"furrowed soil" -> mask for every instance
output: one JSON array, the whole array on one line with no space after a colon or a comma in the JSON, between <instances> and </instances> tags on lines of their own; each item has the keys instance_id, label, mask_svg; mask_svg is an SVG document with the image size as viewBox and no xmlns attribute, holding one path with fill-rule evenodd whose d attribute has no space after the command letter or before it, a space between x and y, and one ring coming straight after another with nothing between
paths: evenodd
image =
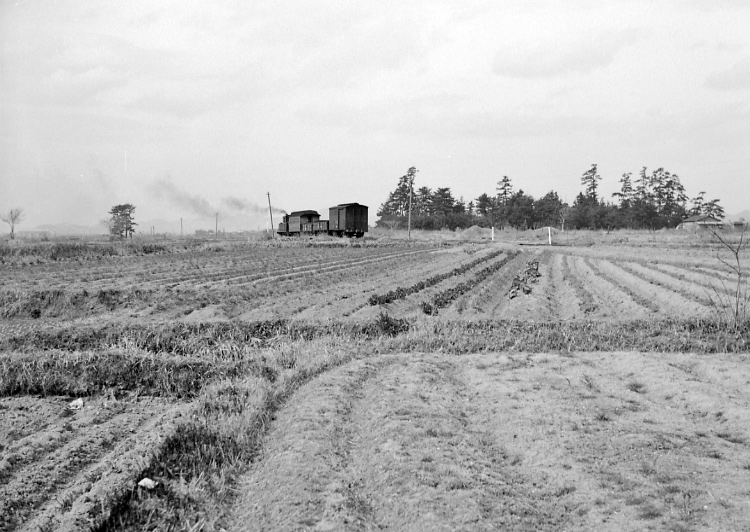
<instances>
[{"instance_id":1,"label":"furrowed soil","mask_svg":"<svg viewBox=\"0 0 750 532\"><path fill-rule=\"evenodd\" d=\"M611 353L529 354L488 353L456 357L431 353L393 354L354 361L327 373L301 388L279 412L263 445L263 455L238 485L239 495L229 520L231 530L675 530L746 530L750 528L749 433L750 369L747 356L710 356L617 352Z\"/></svg>"},{"instance_id":2,"label":"furrowed soil","mask_svg":"<svg viewBox=\"0 0 750 532\"><path fill-rule=\"evenodd\" d=\"M82 399L81 407L74 410L69 407L70 397L0 397L0 530L85 530L91 527L90 517L103 512L98 506L114 504L126 492L133 489L132 479L142 471L148 463L152 452L175 427L186 411L186 405L174 404L156 398L129 396L118 399L112 395Z\"/></svg>"},{"instance_id":3,"label":"furrowed soil","mask_svg":"<svg viewBox=\"0 0 750 532\"><path fill-rule=\"evenodd\" d=\"M641 531L750 530L750 327L729 329L725 320L736 277L700 240L658 241L666 235L650 233L632 239L589 234L569 237L585 244L372 242L175 243L149 247L59 246L0 258L0 530L192 530L540 530ZM158 488L137 487L143 476L151 476ZM521 280L537 262L539 276ZM528 290L508 293L520 281ZM79 397L82 408L68 406Z\"/></svg>"}]
</instances>

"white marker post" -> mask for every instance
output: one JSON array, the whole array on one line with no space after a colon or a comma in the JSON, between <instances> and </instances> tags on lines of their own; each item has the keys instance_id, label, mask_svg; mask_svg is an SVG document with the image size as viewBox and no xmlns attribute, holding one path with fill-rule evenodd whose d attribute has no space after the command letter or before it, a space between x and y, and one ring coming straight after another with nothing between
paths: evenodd
<instances>
[{"instance_id":1,"label":"white marker post","mask_svg":"<svg viewBox=\"0 0 750 532\"><path fill-rule=\"evenodd\" d=\"M551 238L551 228L552 227L548 226L548 237L549 245L551 246L552 243Z\"/></svg>"}]
</instances>

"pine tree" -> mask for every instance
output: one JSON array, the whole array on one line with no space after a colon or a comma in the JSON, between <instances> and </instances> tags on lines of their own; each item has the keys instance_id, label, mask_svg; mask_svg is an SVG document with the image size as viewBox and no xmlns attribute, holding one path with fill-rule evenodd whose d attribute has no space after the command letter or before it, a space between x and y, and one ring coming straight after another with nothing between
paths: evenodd
<instances>
[{"instance_id":1,"label":"pine tree","mask_svg":"<svg viewBox=\"0 0 750 532\"><path fill-rule=\"evenodd\" d=\"M445 187L436 189L432 200L433 212L434 214L446 216L452 212L453 212L456 202L452 195L450 188Z\"/></svg>"},{"instance_id":2,"label":"pine tree","mask_svg":"<svg viewBox=\"0 0 750 532\"><path fill-rule=\"evenodd\" d=\"M490 215L492 211L494 204L493 198L485 193L476 198L475 203L475 208L476 214L486 217Z\"/></svg>"},{"instance_id":3,"label":"pine tree","mask_svg":"<svg viewBox=\"0 0 750 532\"><path fill-rule=\"evenodd\" d=\"M109 212L111 216L110 223L110 231L111 235L123 238L132 237L135 231L134 227L137 225L132 217L136 207L128 203L129 204L124 204L113 206Z\"/></svg>"},{"instance_id":4,"label":"pine tree","mask_svg":"<svg viewBox=\"0 0 750 532\"><path fill-rule=\"evenodd\" d=\"M621 207L628 208L633 200L634 196L634 190L632 185L631 178L632 173L628 172L623 174L620 180L621 186L620 192L616 192L611 195L614 197L618 197L620 202Z\"/></svg>"},{"instance_id":5,"label":"pine tree","mask_svg":"<svg viewBox=\"0 0 750 532\"><path fill-rule=\"evenodd\" d=\"M705 201L704 197L706 193L705 191L701 191L696 198L691 199L693 205L689 211L689 215L699 215L703 214Z\"/></svg>"},{"instance_id":6,"label":"pine tree","mask_svg":"<svg viewBox=\"0 0 750 532\"><path fill-rule=\"evenodd\" d=\"M597 164L593 163L591 168L583 174L581 178L581 182L585 187L585 193L587 197L597 200L598 181L602 179L597 173Z\"/></svg>"},{"instance_id":7,"label":"pine tree","mask_svg":"<svg viewBox=\"0 0 750 532\"><path fill-rule=\"evenodd\" d=\"M508 223L511 215L511 200L513 196L513 191L511 181L508 176L503 176L502 180L498 182L496 200L496 205L492 212L493 221L493 225L498 225L501 229Z\"/></svg>"},{"instance_id":8,"label":"pine tree","mask_svg":"<svg viewBox=\"0 0 750 532\"><path fill-rule=\"evenodd\" d=\"M720 199L714 199L703 204L703 214L714 217L719 220L724 219L725 215L724 209L719 204Z\"/></svg>"},{"instance_id":9,"label":"pine tree","mask_svg":"<svg viewBox=\"0 0 750 532\"><path fill-rule=\"evenodd\" d=\"M413 209L416 214L420 216L427 216L431 214L432 210L432 197L433 195L431 189L427 187L420 187L416 192L414 198L414 205Z\"/></svg>"},{"instance_id":10,"label":"pine tree","mask_svg":"<svg viewBox=\"0 0 750 532\"><path fill-rule=\"evenodd\" d=\"M400 177L395 190L389 194L388 200L382 205L378 211L378 216L405 216L408 214L409 202L409 197L410 191L413 186L414 178L413 174L408 174ZM412 169L416 172L416 168L412 168Z\"/></svg>"},{"instance_id":11,"label":"pine tree","mask_svg":"<svg viewBox=\"0 0 750 532\"><path fill-rule=\"evenodd\" d=\"M497 197L500 205L508 205L513 194L513 191L511 181L508 176L503 176L502 180L498 181L496 190L497 192Z\"/></svg>"}]
</instances>

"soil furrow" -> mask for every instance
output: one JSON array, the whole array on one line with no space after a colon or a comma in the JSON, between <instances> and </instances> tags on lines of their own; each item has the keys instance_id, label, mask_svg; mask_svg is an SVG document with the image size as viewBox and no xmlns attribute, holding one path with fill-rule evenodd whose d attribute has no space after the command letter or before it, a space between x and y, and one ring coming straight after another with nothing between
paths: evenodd
<instances>
[{"instance_id":1,"label":"soil furrow","mask_svg":"<svg viewBox=\"0 0 750 532\"><path fill-rule=\"evenodd\" d=\"M622 268L618 264L607 261L598 261L602 273L618 280L625 288L631 292L648 307L671 316L702 316L705 312L705 307L686 297L666 286L655 284L641 277Z\"/></svg>"},{"instance_id":2,"label":"soil furrow","mask_svg":"<svg viewBox=\"0 0 750 532\"><path fill-rule=\"evenodd\" d=\"M6 472L9 476L0 489L0 530L12 530L19 526L23 530L36 530L49 520L72 510L75 501L94 487L99 479L110 474L112 469L121 470L128 468L120 461L124 452L135 447L139 449L138 463L142 460L145 449L131 441L145 423L150 426L143 430L153 433L154 429L148 422L159 419L155 414L166 406L164 401L149 400L130 404L124 401L86 400L83 409L64 416L60 416L47 426L46 431L29 435L13 443L4 454L11 466ZM38 418L45 412L59 409L54 398L38 400L34 407ZM110 490L122 489L126 475L113 486L104 486ZM94 475L85 474L93 468L99 472ZM155 433L146 435L150 440ZM48 529L63 530L56 526Z\"/></svg>"},{"instance_id":3,"label":"soil furrow","mask_svg":"<svg viewBox=\"0 0 750 532\"><path fill-rule=\"evenodd\" d=\"M637 319L649 316L651 312L643 306L637 303L626 293L615 284L593 271L586 259L579 257L570 257L571 274L580 278L588 291L593 294L596 305L596 311L592 312L592 317L601 317L611 319Z\"/></svg>"},{"instance_id":4,"label":"soil furrow","mask_svg":"<svg viewBox=\"0 0 750 532\"><path fill-rule=\"evenodd\" d=\"M641 264L640 263L618 263L617 266L639 277L650 284L665 285L685 298L697 303L702 306L706 306L710 305L710 301L703 290L698 286L693 283L687 282L656 268L650 264Z\"/></svg>"},{"instance_id":5,"label":"soil furrow","mask_svg":"<svg viewBox=\"0 0 750 532\"><path fill-rule=\"evenodd\" d=\"M566 257L558 253L551 253L548 266L550 280L550 284L554 287L554 292L556 300L557 315L555 319L567 320L584 318L585 313L582 311L580 302L573 287L572 287L564 274L565 269L562 264Z\"/></svg>"},{"instance_id":6,"label":"soil furrow","mask_svg":"<svg viewBox=\"0 0 750 532\"><path fill-rule=\"evenodd\" d=\"M527 279L527 283L531 290L529 294L519 291L516 297L509 299L508 290L504 291L505 300L502 305L502 310L493 314L493 318L504 319L511 319L534 322L560 319L555 290L550 274L549 261L549 252L542 252L542 254L524 254L522 262L515 264L515 268L507 271L514 276L522 275L523 271L527 268L527 262L539 259L539 269L540 277Z\"/></svg>"},{"instance_id":7,"label":"soil furrow","mask_svg":"<svg viewBox=\"0 0 750 532\"><path fill-rule=\"evenodd\" d=\"M510 303L508 299L508 291L512 284L514 277L529 259L529 253L522 253L511 259L503 268L490 278L490 281L483 286L477 295L477 303L469 308L481 309L480 313L487 317L492 317L498 319L507 314Z\"/></svg>"},{"instance_id":8,"label":"soil furrow","mask_svg":"<svg viewBox=\"0 0 750 532\"><path fill-rule=\"evenodd\" d=\"M298 530L316 527L332 529L327 523L338 521L354 525L370 518L368 507L361 504L356 479L349 478L348 472L354 427L352 419L353 403L359 399L363 384L384 367L391 363L392 359L382 358L377 361L356 361L331 371L303 386L276 415L273 428L264 441L261 458L238 484L239 496L230 520L232 530ZM288 501L295 501L291 508Z\"/></svg>"}]
</instances>

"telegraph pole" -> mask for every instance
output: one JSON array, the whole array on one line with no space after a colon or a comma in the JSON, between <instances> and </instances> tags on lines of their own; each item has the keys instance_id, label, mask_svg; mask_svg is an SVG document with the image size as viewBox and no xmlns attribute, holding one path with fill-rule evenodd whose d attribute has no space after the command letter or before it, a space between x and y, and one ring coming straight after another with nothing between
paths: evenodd
<instances>
[{"instance_id":1,"label":"telegraph pole","mask_svg":"<svg viewBox=\"0 0 750 532\"><path fill-rule=\"evenodd\" d=\"M274 227L272 211L270 197L270 192L267 192L269 208L270 221L271 225L270 227L271 231L271 234L272 238L276 238L274 236Z\"/></svg>"},{"instance_id":2,"label":"telegraph pole","mask_svg":"<svg viewBox=\"0 0 750 532\"><path fill-rule=\"evenodd\" d=\"M412 199L413 183L410 179L409 203L408 220L408 239L410 240L411 219L412 203Z\"/></svg>"},{"instance_id":3,"label":"telegraph pole","mask_svg":"<svg viewBox=\"0 0 750 532\"><path fill-rule=\"evenodd\" d=\"M410 167L407 173L407 177L409 182L409 199L408 222L408 238L410 241L411 225L411 217L412 205L413 187L414 183L415 175L417 171L416 167Z\"/></svg>"},{"instance_id":4,"label":"telegraph pole","mask_svg":"<svg viewBox=\"0 0 750 532\"><path fill-rule=\"evenodd\" d=\"M218 211L216 214L215 231L215 237L218 241L218 213L219 215Z\"/></svg>"}]
</instances>

